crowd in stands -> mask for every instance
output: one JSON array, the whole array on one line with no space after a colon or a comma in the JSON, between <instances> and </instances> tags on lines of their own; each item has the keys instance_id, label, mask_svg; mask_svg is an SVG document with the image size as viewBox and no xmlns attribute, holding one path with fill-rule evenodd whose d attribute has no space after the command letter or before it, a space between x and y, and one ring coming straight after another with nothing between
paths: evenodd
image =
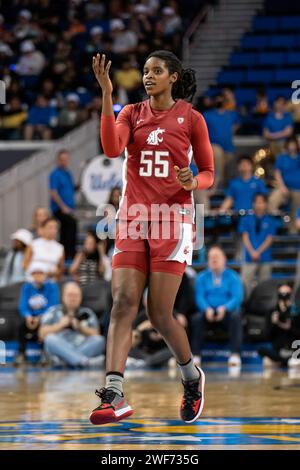
<instances>
[{"instance_id":1,"label":"crowd in stands","mask_svg":"<svg viewBox=\"0 0 300 470\"><path fill-rule=\"evenodd\" d=\"M181 56L182 34L205 1L185 0L139 0L79 0L75 2L70 0L55 1L43 0L19 0L15 2L3 2L0 19L0 77L6 84L6 104L0 108L0 139L51 139L59 137L92 116L97 116L101 109L100 93L92 72L92 56L99 52L105 52L112 61L111 73L114 86L114 102L120 106L140 100L143 96L141 71L146 57L154 49L168 48Z\"/></svg>"},{"instance_id":2,"label":"crowd in stands","mask_svg":"<svg viewBox=\"0 0 300 470\"><path fill-rule=\"evenodd\" d=\"M109 320L109 302L101 318L83 302L83 290L88 287L93 288L97 296L106 295L97 287L101 281L109 287L111 278L111 260L114 244L114 239L99 240L94 226L87 230L82 246L78 246L76 235L67 233L76 226L74 196L75 186L69 167L70 154L66 149L58 150L56 165L49 175L50 208L39 207L34 211L31 227L18 229L11 237L12 244L5 257L0 278L1 287L22 283L19 303L20 323L18 332L19 350L14 363L19 366L26 361L26 346L29 340L43 344L42 364L50 364L56 367L99 367L104 365L105 337ZM248 155L242 155L238 161L239 176L229 179L227 195L217 211L221 214L231 208L237 213L244 212L239 216L236 236L239 241L237 248L242 259L240 274L228 266L226 254L220 245L208 246L207 267L198 273L191 267L187 268L175 304L174 315L186 329L190 337L193 353L197 362L201 363L201 355L208 333L223 331L229 340L230 355L228 361L229 366L241 367L241 353L245 333L243 313L244 305L251 297L254 287L272 277L272 245L276 230L276 220L269 209L268 189L263 181L254 176L252 158ZM265 364L299 366L291 351L292 340L296 340L299 329L300 307L296 302L294 294L296 287L300 285L300 258L299 254L294 292L292 286L284 283L278 289L278 309L265 314L265 337L270 340L271 349L259 349ZM133 327L132 347L127 364L131 368L169 366L174 365L174 361L162 338L157 332L147 317L147 289ZM294 157L299 160L298 143L294 137L289 137L285 143L288 153L277 156L276 172L284 179L286 166L294 164ZM117 209L120 197L120 188L112 188L107 202ZM300 206L295 213L293 229L300 229ZM61 214L72 218L74 224L66 223ZM285 347L285 357L280 356L283 343ZM67 247L69 263L65 263Z\"/></svg>"},{"instance_id":3,"label":"crowd in stands","mask_svg":"<svg viewBox=\"0 0 300 470\"><path fill-rule=\"evenodd\" d=\"M101 111L101 98L91 70L91 58L98 51L105 51L112 61L112 75L114 86L114 103L122 105L143 99L140 71L146 56L153 49L168 48L180 55L182 33L200 6L198 1L151 0L131 1L111 0L70 1L29 0L5 3L0 18L0 73L7 86L7 104L0 109L0 139L49 139L58 137ZM202 112L207 124L215 158L216 176L213 188L207 191L195 191L195 202L204 202L206 211L210 210L212 197L220 190L226 195L214 212L220 216L231 211L235 216L236 257L241 261L240 275L230 268L224 250L217 244L207 247L207 266L199 274L191 267L187 268L175 303L174 316L187 329L195 358L199 364L208 333L224 329L229 339L229 365L240 366L245 329L243 314L244 304L250 299L255 285L272 278L272 245L277 232L276 214L288 213L290 217L289 231L295 234L300 231L300 148L295 132L299 131L299 109L279 95L271 104L264 90L258 89L256 105L251 110L237 106L234 92L227 87L213 97L202 96L194 106ZM78 246L78 225L75 200L77 187L69 167L71 155L67 148L57 152L56 164L49 176L50 208L38 207L34 212L31 226L19 229L11 235L11 246L5 257L0 278L0 287L22 283L19 305L20 325L18 333L19 352L14 363L21 366L26 360L26 345L29 340L44 344L41 362L60 367L99 367L103 366L109 307L101 317L84 303L83 290L102 282L109 284L111 279L111 258L114 246L113 239L99 240L93 226L87 230L82 246ZM265 364L299 365L292 356L291 344L300 334L300 308L295 299L295 293L300 284L300 249L293 286L284 283L278 287L278 302L275 310L265 312L265 337L271 342L271 348L259 350ZM145 291L138 315L133 325L132 347L127 366L135 367L172 365L172 357L162 338L148 320L146 308L147 295ZM253 154L237 155L233 139L236 134L260 134L264 139L272 165L270 174L257 175ZM112 188L108 203L118 209L121 188Z\"/></svg>"}]
</instances>

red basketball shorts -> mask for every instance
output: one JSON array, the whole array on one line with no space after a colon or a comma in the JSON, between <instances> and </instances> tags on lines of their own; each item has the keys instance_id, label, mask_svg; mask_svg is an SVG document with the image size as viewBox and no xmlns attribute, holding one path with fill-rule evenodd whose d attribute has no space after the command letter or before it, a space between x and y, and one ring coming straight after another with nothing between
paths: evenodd
<instances>
[{"instance_id":1,"label":"red basketball shorts","mask_svg":"<svg viewBox=\"0 0 300 470\"><path fill-rule=\"evenodd\" d=\"M155 221L149 222L128 222L119 220L117 223L116 232L115 248L112 260L112 268L135 268L145 273L154 272L166 272L182 276L185 270L186 265L192 264L193 244L193 240L194 228L192 224L177 222L167 222L167 223Z\"/></svg>"}]
</instances>

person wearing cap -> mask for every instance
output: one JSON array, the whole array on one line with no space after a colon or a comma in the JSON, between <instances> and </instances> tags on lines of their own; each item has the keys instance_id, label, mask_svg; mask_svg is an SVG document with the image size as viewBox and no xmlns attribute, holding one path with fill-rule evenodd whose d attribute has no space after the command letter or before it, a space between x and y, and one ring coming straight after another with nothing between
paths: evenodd
<instances>
[{"instance_id":1,"label":"person wearing cap","mask_svg":"<svg viewBox=\"0 0 300 470\"><path fill-rule=\"evenodd\" d=\"M119 54L128 53L135 49L138 43L138 37L135 31L129 29L125 29L125 24L121 19L117 18L111 20L110 25L110 34L113 40L112 48L112 52Z\"/></svg>"},{"instance_id":2,"label":"person wearing cap","mask_svg":"<svg viewBox=\"0 0 300 470\"><path fill-rule=\"evenodd\" d=\"M37 341L38 337L37 334L40 323L41 315L45 313L49 308L59 303L59 291L56 283L47 279L47 269L44 263L38 262L31 262L28 272L30 276L31 280L23 284L21 291L19 305L19 310L22 320L19 330L18 339L19 337L19 352L15 361L15 365L20 365L24 363L26 359L25 353L26 351L26 345L28 341Z\"/></svg>"},{"instance_id":3,"label":"person wearing cap","mask_svg":"<svg viewBox=\"0 0 300 470\"><path fill-rule=\"evenodd\" d=\"M5 258L2 270L0 277L0 287L2 287L16 283L23 282L26 278L26 274L23 267L23 263L25 251L27 247L31 243L32 239L32 235L29 230L23 229L19 229L11 235L12 245Z\"/></svg>"},{"instance_id":4,"label":"person wearing cap","mask_svg":"<svg viewBox=\"0 0 300 470\"><path fill-rule=\"evenodd\" d=\"M19 75L24 76L38 76L42 71L46 63L45 58L41 51L36 50L34 43L30 40L26 40L21 43L20 48L21 55L16 65L16 70Z\"/></svg>"},{"instance_id":5,"label":"person wearing cap","mask_svg":"<svg viewBox=\"0 0 300 470\"><path fill-rule=\"evenodd\" d=\"M90 29L90 38L86 45L85 46L85 54L89 57L84 57L85 64L89 61L91 56L92 56L100 50L104 50L103 33L103 28L100 26L95 26Z\"/></svg>"},{"instance_id":6,"label":"person wearing cap","mask_svg":"<svg viewBox=\"0 0 300 470\"><path fill-rule=\"evenodd\" d=\"M170 36L180 31L182 26L182 22L180 16L176 14L175 9L169 6L167 6L162 9L162 17L163 23L164 33L166 36Z\"/></svg>"},{"instance_id":7,"label":"person wearing cap","mask_svg":"<svg viewBox=\"0 0 300 470\"><path fill-rule=\"evenodd\" d=\"M86 118L84 110L80 109L80 102L78 94L74 93L69 93L66 97L64 106L61 110L58 116L58 122L59 132L62 134L71 130L83 122Z\"/></svg>"},{"instance_id":8,"label":"person wearing cap","mask_svg":"<svg viewBox=\"0 0 300 470\"><path fill-rule=\"evenodd\" d=\"M32 22L32 13L27 9L23 9L19 12L16 23L12 31L15 38L19 41L23 40L27 37L33 37L38 35L40 31L38 26L37 24Z\"/></svg>"}]
</instances>

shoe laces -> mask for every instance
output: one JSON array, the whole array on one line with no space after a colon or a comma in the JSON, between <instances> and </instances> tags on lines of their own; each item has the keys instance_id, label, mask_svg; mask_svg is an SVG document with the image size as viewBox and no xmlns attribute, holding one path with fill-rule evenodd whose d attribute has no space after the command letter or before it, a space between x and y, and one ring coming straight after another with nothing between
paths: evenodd
<instances>
[{"instance_id":1,"label":"shoe laces","mask_svg":"<svg viewBox=\"0 0 300 470\"><path fill-rule=\"evenodd\" d=\"M192 383L185 382L184 385L184 394L183 399L185 408L186 407L193 407L194 403L195 400L199 400L201 397L201 393L199 390L199 381L195 382L190 382Z\"/></svg>"},{"instance_id":2,"label":"shoe laces","mask_svg":"<svg viewBox=\"0 0 300 470\"><path fill-rule=\"evenodd\" d=\"M113 390L103 387L99 390L96 390L95 393L101 400L103 405L105 403L111 404L111 403L115 397L116 393Z\"/></svg>"}]
</instances>

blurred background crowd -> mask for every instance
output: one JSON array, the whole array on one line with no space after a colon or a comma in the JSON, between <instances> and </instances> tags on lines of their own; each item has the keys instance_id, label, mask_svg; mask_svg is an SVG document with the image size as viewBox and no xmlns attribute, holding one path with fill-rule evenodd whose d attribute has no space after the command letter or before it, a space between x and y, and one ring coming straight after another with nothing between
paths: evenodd
<instances>
[{"instance_id":1,"label":"blurred background crowd","mask_svg":"<svg viewBox=\"0 0 300 470\"><path fill-rule=\"evenodd\" d=\"M272 67L288 56L286 30L298 31L300 23L286 20L281 39L268 53L258 50L262 44L267 47L259 35L262 28L267 28L271 38L274 28L280 28L279 18L267 21L270 2L265 1L264 21L254 18L252 39L242 40L241 49L235 52L213 86L195 100L194 107L203 114L207 124L215 159L216 177L214 186L209 191L195 191L194 199L205 206L205 246L194 253L193 267L187 268L176 302L174 316L187 328L196 360L201 361L205 340L229 341L229 365L241 366L241 353L246 344L254 343L266 366L299 366L299 360L292 357L292 343L300 337L300 152L299 139L300 105L291 101L291 87L287 93L286 76L282 76L275 88L259 68L252 82L247 67L255 68L257 58L260 69L269 60L267 72L277 74ZM4 141L57 139L90 118L99 118L101 113L101 96L91 69L92 55L103 51L112 61L111 73L114 86L114 107L116 116L124 105L144 99L141 71L146 57L154 49L170 49L182 58L182 37L203 5L219 3L192 0L82 1L17 0L2 3L0 19L0 75L6 86L6 103L0 107L0 138ZM71 152L66 147L57 151L56 164L48 177L50 207L36 207L32 221L11 235L11 248L4 253L0 278L0 313L13 321L3 331L5 337L19 339L15 365L24 364L27 341L43 343L45 352L40 361L57 366L94 367L102 364L111 303L110 288L113 240L98 240L94 221L80 220L76 199L79 188L70 169ZM148 321L146 314L146 290L133 331L133 345L127 366L136 367L174 365L164 342ZM263 143L242 152L237 150L236 138L259 136ZM117 209L122 187L113 187L107 202ZM294 69L300 61L296 38L289 64ZM277 14L281 15L284 8L281 2ZM291 1L285 7L294 8ZM18 318L11 313L17 310Z\"/></svg>"}]
</instances>

